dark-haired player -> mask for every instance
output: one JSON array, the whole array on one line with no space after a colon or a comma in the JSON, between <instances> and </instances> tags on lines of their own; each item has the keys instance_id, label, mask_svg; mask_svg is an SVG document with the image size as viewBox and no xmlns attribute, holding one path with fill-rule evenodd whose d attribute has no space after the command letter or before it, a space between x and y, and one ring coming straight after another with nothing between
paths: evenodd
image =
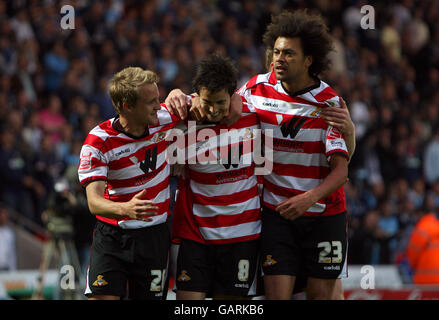
<instances>
[{"instance_id":1,"label":"dark-haired player","mask_svg":"<svg viewBox=\"0 0 439 320\"><path fill-rule=\"evenodd\" d=\"M251 147L255 137L253 130L259 128L257 115L244 103L242 117L230 127L219 123L229 112L231 97L236 90L237 72L233 64L229 59L219 55L212 55L199 62L193 84L200 99L201 106L207 118L196 126L196 137L206 134L207 138L196 142L196 161L192 162L190 156L186 168L185 180L180 180L178 197L175 205L173 227L173 241L181 243L178 254L176 278L177 299L203 299L209 296L216 298L245 298L257 294L257 287L260 246L259 242L261 227L260 202ZM207 163L200 163L200 155Z\"/></svg>"}]
</instances>

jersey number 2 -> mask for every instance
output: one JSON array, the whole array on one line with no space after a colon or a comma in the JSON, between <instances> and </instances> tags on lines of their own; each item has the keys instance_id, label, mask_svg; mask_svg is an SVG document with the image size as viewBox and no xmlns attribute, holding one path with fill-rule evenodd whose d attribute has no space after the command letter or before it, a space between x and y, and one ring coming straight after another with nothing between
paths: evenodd
<instances>
[{"instance_id":1,"label":"jersey number 2","mask_svg":"<svg viewBox=\"0 0 439 320\"><path fill-rule=\"evenodd\" d=\"M319 263L341 263L342 261L342 246L341 241L336 241L328 242L330 241L326 241L324 242L320 242L317 246L318 248L322 248L319 254ZM329 255L332 253L332 257L327 255Z\"/></svg>"}]
</instances>

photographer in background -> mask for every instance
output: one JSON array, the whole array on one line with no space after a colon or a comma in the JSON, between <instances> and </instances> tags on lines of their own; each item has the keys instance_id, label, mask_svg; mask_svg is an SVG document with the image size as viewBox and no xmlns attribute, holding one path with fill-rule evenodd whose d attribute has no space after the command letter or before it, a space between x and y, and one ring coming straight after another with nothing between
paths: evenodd
<instances>
[{"instance_id":1,"label":"photographer in background","mask_svg":"<svg viewBox=\"0 0 439 320\"><path fill-rule=\"evenodd\" d=\"M82 274L85 275L89 260L89 252L92 239L92 232L95 221L90 214L84 192L78 182L72 178L67 170L63 178L59 179L54 185L54 190L49 196L47 209L43 214L42 219L45 223L52 239L61 237L66 240L73 241L76 251L75 253L78 257Z\"/></svg>"},{"instance_id":2,"label":"photographer in background","mask_svg":"<svg viewBox=\"0 0 439 320\"><path fill-rule=\"evenodd\" d=\"M42 215L42 220L46 226L52 239L57 237L68 238L73 235L73 222L72 217L77 204L76 198L74 196L70 191L68 183L65 179L61 179L54 183L54 190L49 196L47 204L47 210L44 211Z\"/></svg>"}]
</instances>

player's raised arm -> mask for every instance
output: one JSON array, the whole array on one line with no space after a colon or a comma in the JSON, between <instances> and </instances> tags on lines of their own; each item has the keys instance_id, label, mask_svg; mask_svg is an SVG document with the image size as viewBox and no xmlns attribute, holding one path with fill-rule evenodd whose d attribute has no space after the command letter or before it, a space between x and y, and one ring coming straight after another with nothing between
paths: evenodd
<instances>
[{"instance_id":1,"label":"player's raised arm","mask_svg":"<svg viewBox=\"0 0 439 320\"><path fill-rule=\"evenodd\" d=\"M180 117L180 118L184 120L187 116L188 114L188 110L192 105L192 101L191 97L182 92L180 89L173 89L168 95L165 100L165 103L168 108L169 112Z\"/></svg>"}]
</instances>

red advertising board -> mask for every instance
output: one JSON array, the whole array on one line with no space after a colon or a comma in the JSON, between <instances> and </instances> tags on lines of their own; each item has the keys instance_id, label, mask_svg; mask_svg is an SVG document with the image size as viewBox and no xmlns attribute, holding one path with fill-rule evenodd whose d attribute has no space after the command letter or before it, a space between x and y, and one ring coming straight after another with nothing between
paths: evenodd
<instances>
[{"instance_id":1,"label":"red advertising board","mask_svg":"<svg viewBox=\"0 0 439 320\"><path fill-rule=\"evenodd\" d=\"M414 288L400 289L383 289L365 290L361 289L347 290L346 289L344 295L346 300L439 300L439 287L430 288L418 287L412 287Z\"/></svg>"}]
</instances>

